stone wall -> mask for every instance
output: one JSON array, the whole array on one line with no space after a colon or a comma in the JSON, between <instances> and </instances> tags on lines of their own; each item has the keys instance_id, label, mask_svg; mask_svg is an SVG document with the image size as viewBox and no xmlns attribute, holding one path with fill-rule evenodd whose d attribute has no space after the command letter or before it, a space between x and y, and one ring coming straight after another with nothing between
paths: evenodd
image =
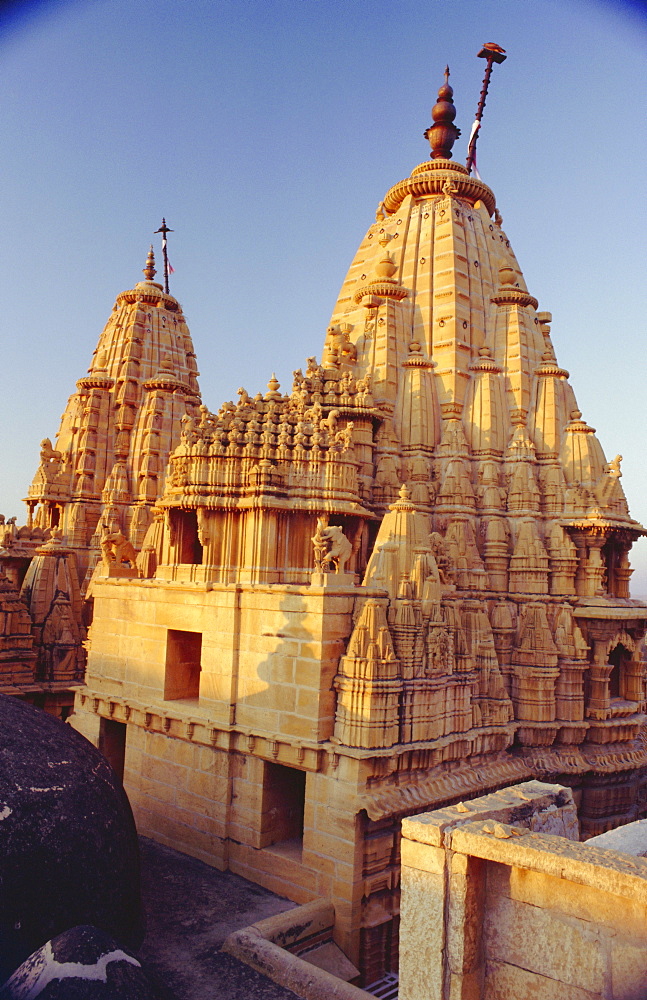
<instances>
[{"instance_id":1,"label":"stone wall","mask_svg":"<svg viewBox=\"0 0 647 1000\"><path fill-rule=\"evenodd\" d=\"M402 912L400 958L400 1000L514 1000L532 996L534 1000L633 1000L643 996L647 975L647 860L575 842L574 808L568 789L530 782L486 797L403 821L402 849Z\"/></svg>"}]
</instances>

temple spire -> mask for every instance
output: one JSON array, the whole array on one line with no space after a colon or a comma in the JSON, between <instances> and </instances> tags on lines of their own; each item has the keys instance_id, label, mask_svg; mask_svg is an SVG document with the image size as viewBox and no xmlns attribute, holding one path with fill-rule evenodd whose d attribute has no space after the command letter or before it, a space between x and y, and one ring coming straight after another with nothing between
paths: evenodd
<instances>
[{"instance_id":1,"label":"temple spire","mask_svg":"<svg viewBox=\"0 0 647 1000\"><path fill-rule=\"evenodd\" d=\"M453 103L453 90L449 83L449 66L445 68L445 82L438 92L438 100L431 111L434 124L427 129L424 134L431 144L431 159L437 159L442 158L451 159L451 150L454 143L460 135L460 130L453 124L456 113L456 109Z\"/></svg>"}]
</instances>

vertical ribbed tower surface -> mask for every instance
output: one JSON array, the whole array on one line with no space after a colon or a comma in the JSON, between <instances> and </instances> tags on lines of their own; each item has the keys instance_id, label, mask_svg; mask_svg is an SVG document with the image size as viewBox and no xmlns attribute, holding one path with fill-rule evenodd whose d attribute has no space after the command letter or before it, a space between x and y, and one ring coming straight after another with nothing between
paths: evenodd
<instances>
[{"instance_id":1,"label":"vertical ribbed tower surface","mask_svg":"<svg viewBox=\"0 0 647 1000\"><path fill-rule=\"evenodd\" d=\"M27 502L36 527L60 529L68 545L76 551L82 576L91 560L90 549L98 553L101 531L122 532L139 548L151 519L150 509L161 493L168 456L179 441L181 417L195 413L200 402L197 366L190 333L178 301L153 280L156 272L152 247L144 270L145 280L118 295L111 315L99 339L87 375L77 381L77 390L68 400L54 447L46 437L41 444L41 462L28 493Z\"/></svg>"},{"instance_id":2,"label":"vertical ribbed tower surface","mask_svg":"<svg viewBox=\"0 0 647 1000\"><path fill-rule=\"evenodd\" d=\"M374 505L383 514L406 481L420 507L434 516L434 528L445 533L453 514L471 519L482 552L489 534L504 532L515 547L521 534L537 551L563 548L563 557L578 548L577 593L581 598L629 598L628 548L644 530L631 518L620 482L620 455L608 463L592 428L583 421L566 370L558 366L550 335L551 313L537 311L538 301L529 291L507 236L491 189L451 158L451 146L442 130L454 129L452 91L446 81L433 112L436 124L425 133L432 144L431 158L386 193L350 267L334 309L324 348L323 367L350 371L357 380L369 377L374 401L384 420L376 438ZM527 582L520 582L519 592L527 592ZM490 519L504 516L505 525Z\"/></svg>"}]
</instances>

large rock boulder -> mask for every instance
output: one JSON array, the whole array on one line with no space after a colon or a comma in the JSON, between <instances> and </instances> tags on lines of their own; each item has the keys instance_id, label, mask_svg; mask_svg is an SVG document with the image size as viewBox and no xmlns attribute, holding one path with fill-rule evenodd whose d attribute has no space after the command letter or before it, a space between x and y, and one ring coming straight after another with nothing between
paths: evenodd
<instances>
[{"instance_id":1,"label":"large rock boulder","mask_svg":"<svg viewBox=\"0 0 647 1000\"><path fill-rule=\"evenodd\" d=\"M172 995L164 988L156 984L139 959L108 935L90 925L70 929L47 943L27 959L14 973L0 991L0 1000L86 1000L172 1000Z\"/></svg>"},{"instance_id":2,"label":"large rock boulder","mask_svg":"<svg viewBox=\"0 0 647 1000\"><path fill-rule=\"evenodd\" d=\"M143 938L137 837L130 807L120 782L98 750L69 725L13 698L0 695L0 984L27 958L51 938L78 925L91 924L136 949Z\"/></svg>"}]
</instances>

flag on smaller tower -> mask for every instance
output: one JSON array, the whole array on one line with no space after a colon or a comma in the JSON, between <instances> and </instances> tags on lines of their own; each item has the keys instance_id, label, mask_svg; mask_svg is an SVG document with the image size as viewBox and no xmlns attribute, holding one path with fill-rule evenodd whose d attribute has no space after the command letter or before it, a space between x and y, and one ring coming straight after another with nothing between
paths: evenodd
<instances>
[{"instance_id":1,"label":"flag on smaller tower","mask_svg":"<svg viewBox=\"0 0 647 1000\"><path fill-rule=\"evenodd\" d=\"M167 227L165 218L163 218L161 227L155 233L162 233L162 248L164 264L164 289L167 294L169 293L169 287L168 278L170 273L174 273L174 269L170 265L168 259L166 233L174 231Z\"/></svg>"}]
</instances>

